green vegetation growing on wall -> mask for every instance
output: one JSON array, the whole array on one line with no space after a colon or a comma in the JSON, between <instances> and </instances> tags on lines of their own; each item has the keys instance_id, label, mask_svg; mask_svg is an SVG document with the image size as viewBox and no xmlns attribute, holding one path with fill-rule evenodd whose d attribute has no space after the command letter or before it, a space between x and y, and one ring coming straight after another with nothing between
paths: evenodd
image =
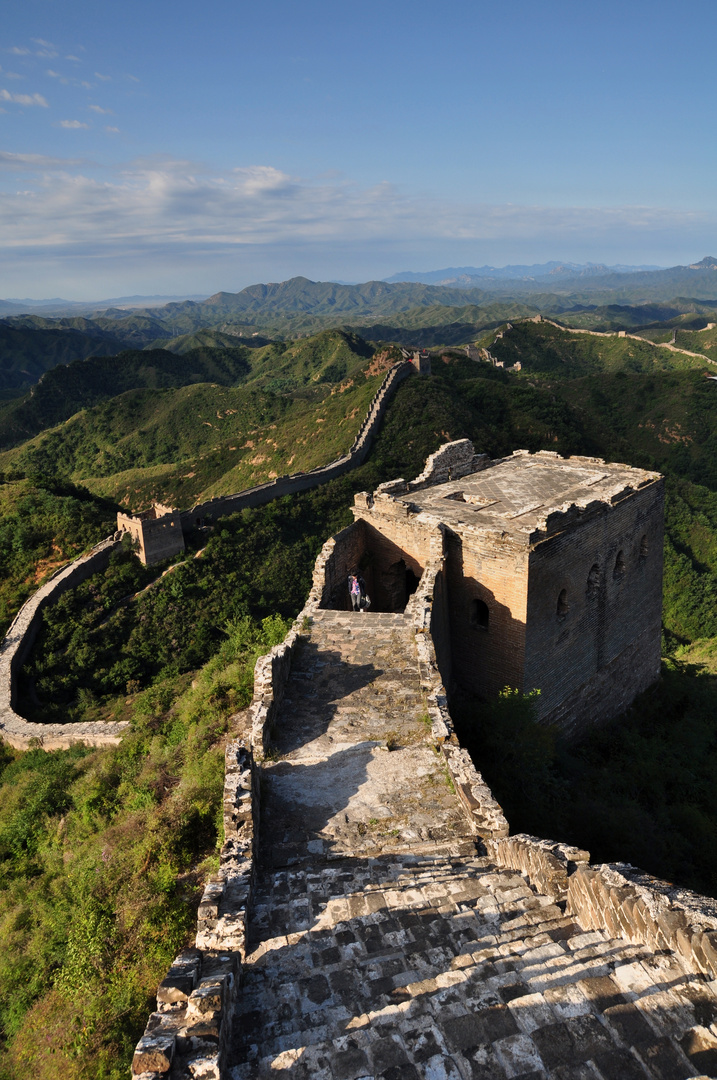
<instances>
[{"instance_id":1,"label":"green vegetation growing on wall","mask_svg":"<svg viewBox=\"0 0 717 1080\"><path fill-rule=\"evenodd\" d=\"M294 615L304 602L315 557L326 537L349 522L351 494L397 476L416 476L428 454L446 440L470 436L480 450L499 457L519 447L606 456L669 472L665 620L669 647L710 652L711 645L689 645L711 630L717 579L717 481L707 467L717 418L708 383L697 370L603 371L577 364L536 378L528 368L518 376L447 353L430 378L411 378L399 388L369 461L360 469L319 489L220 521L213 531L194 538L202 557L191 551L174 571L144 593L148 575L123 553L114 558L109 572L66 594L48 615L27 669L25 705L39 718L135 717L136 730L118 750L15 756L5 784L0 777L0 837L21 793L47 792L45 803L23 804L35 835L17 857L27 861L0 896L0 931L9 981L25 979L30 987L16 1012L6 1003L5 1075L14 1080L30 1071L40 1080L122 1076L168 954L191 934L199 880L215 848L225 719L249 698L252 649L284 629L265 617ZM622 724L569 754L526 718L524 702L508 699L501 707L515 715L481 723L475 754L516 827L586 844L597 858L627 857L701 888L714 889L712 836L715 830L712 677L677 666L656 696L648 696ZM329 370L342 359L324 350L293 365L285 347L275 347L257 380L292 379L288 393L276 386L261 400L300 410L306 401L336 402L339 392L320 398L322 387L334 390L352 375ZM634 847L611 845L619 813L639 836ZM75 937L65 944L69 926L92 958L89 971L74 967ZM334 433L317 424L316 455L326 461ZM56 760L59 780L40 776L36 764ZM205 484L213 475L201 454L195 461ZM587 831L579 836L570 816L575 804ZM634 757L646 763L645 775L635 776ZM92 901L82 907L82 891L90 881ZM240 656L226 652L239 634ZM73 994L73 978L81 979L83 994ZM25 954L39 963L21 968ZM664 851L650 846L664 835Z\"/></svg>"}]
</instances>

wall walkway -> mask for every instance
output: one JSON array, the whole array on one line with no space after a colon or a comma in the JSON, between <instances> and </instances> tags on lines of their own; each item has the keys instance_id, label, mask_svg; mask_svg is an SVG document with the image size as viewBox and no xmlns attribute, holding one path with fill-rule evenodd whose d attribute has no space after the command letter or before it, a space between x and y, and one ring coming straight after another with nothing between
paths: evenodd
<instances>
[{"instance_id":1,"label":"wall walkway","mask_svg":"<svg viewBox=\"0 0 717 1080\"><path fill-rule=\"evenodd\" d=\"M699 359L709 364L717 364L717 361L711 359L703 354L689 351L678 347L673 343L656 343L635 334L631 334L625 331L607 331L603 332L566 326L542 316L537 316L524 320L516 320L516 322L526 321L531 322L542 322L552 326L564 332L572 334L580 334L604 338L609 337L625 338L637 341L652 347L662 349L667 349L672 352ZM502 337L505 330L497 336Z\"/></svg>"},{"instance_id":2,"label":"wall walkway","mask_svg":"<svg viewBox=\"0 0 717 1080\"><path fill-rule=\"evenodd\" d=\"M209 938L201 925L193 971L207 965L208 977L186 981L167 1002L166 979L132 1069L143 1080L277 1080L369 1080L676 1080L717 1075L717 903L656 881L626 866L590 866L588 852L528 836L510 836L502 811L454 736L436 660L432 631L442 567L433 559L404 614L350 613L320 608L332 560L341 556L341 534L325 544L306 608L285 641L258 662L249 724L262 779L253 783L252 819L259 838L251 866L251 890L235 901L228 873L208 885L202 907L214 920ZM220 955L227 968L219 984L211 979L211 965ZM210 1019L201 1027L201 1001L214 1001ZM233 798L229 771L224 820Z\"/></svg>"}]
</instances>

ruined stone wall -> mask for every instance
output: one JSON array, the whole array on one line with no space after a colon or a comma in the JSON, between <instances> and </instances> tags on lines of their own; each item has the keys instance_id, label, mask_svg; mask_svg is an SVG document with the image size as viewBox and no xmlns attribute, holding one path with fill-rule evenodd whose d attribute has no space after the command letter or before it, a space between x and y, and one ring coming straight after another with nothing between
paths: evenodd
<instances>
[{"instance_id":1,"label":"ruined stone wall","mask_svg":"<svg viewBox=\"0 0 717 1080\"><path fill-rule=\"evenodd\" d=\"M446 564L451 634L451 649L455 676L467 689L484 698L495 698L505 686L522 687L528 586L528 553L526 547L501 532L471 531L462 538L446 528Z\"/></svg>"},{"instance_id":2,"label":"ruined stone wall","mask_svg":"<svg viewBox=\"0 0 717 1080\"><path fill-rule=\"evenodd\" d=\"M587 510L578 524L535 545L531 550L524 689L541 689L538 707L540 717L563 724L571 717L571 732L578 732L582 720L586 724L608 719L622 711L636 695L659 677L662 588L664 485L660 479L611 506L601 503Z\"/></svg>"},{"instance_id":3,"label":"ruined stone wall","mask_svg":"<svg viewBox=\"0 0 717 1080\"><path fill-rule=\"evenodd\" d=\"M325 561L323 582L321 586L321 607L337 610L351 610L351 605L348 589L348 576L354 569L358 568L366 549L366 527L363 521L357 520L332 538L333 544L330 556ZM362 573L367 584L369 595L373 596L373 578L368 567Z\"/></svg>"},{"instance_id":4,"label":"ruined stone wall","mask_svg":"<svg viewBox=\"0 0 717 1080\"><path fill-rule=\"evenodd\" d=\"M368 554L368 568L364 574L369 591L375 602L373 609L391 611L402 610L405 602L405 595L402 603L397 599L395 589L396 569L402 562L419 580L435 548L436 524L421 523L410 517L406 506L380 494L380 489L374 500L365 493L356 494L353 511L356 519L365 522L365 547Z\"/></svg>"},{"instance_id":5,"label":"ruined stone wall","mask_svg":"<svg viewBox=\"0 0 717 1080\"><path fill-rule=\"evenodd\" d=\"M111 554L122 542L113 536L101 542L90 552L57 571L21 608L10 627L0 647L0 737L15 749L26 750L36 744L47 750L65 749L78 743L100 746L117 744L122 731L128 727L128 722L48 724L31 723L15 712L17 675L34 641L41 619L42 611L69 588L74 588L93 574L106 568Z\"/></svg>"}]
</instances>

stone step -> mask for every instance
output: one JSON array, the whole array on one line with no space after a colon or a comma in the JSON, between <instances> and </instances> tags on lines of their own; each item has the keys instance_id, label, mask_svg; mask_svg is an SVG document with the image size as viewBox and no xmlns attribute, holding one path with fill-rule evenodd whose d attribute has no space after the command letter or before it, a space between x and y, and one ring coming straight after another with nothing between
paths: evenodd
<instances>
[{"instance_id":1,"label":"stone step","mask_svg":"<svg viewBox=\"0 0 717 1080\"><path fill-rule=\"evenodd\" d=\"M434 853L342 861L261 873L258 880L244 990L236 1020L229 1074L233 1080L274 1080L283 1073L299 1079L354 1080L359 1077L406 1078L590 1080L673 1080L717 1073L717 998L712 987L684 970L673 956L655 956L596 932L586 933L545 897L537 895L519 874L497 868L480 856L450 858Z\"/></svg>"}]
</instances>

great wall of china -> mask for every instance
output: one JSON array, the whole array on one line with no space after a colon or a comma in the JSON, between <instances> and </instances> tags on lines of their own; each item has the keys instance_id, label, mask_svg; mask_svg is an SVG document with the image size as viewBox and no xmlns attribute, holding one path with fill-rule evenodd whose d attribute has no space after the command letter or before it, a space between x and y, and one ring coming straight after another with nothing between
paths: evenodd
<instances>
[{"instance_id":1,"label":"great wall of china","mask_svg":"<svg viewBox=\"0 0 717 1080\"><path fill-rule=\"evenodd\" d=\"M327 541L316 563L311 594L284 642L256 663L253 705L234 719L237 738L228 745L221 866L203 891L195 946L179 954L157 991L157 1005L132 1059L134 1080L272 1080L283 1075L301 1080L419 1080L678 1080L717 1075L717 902L674 887L624 864L591 865L588 851L526 835L511 836L504 814L455 736L440 666L445 554L443 531L437 527L420 584L402 613L352 613L334 608L336 588L356 556L357 529L352 525ZM427 473L449 463L458 444L449 444L429 460Z\"/></svg>"},{"instance_id":2,"label":"great wall of china","mask_svg":"<svg viewBox=\"0 0 717 1080\"><path fill-rule=\"evenodd\" d=\"M454 734L441 667L445 548L438 528L419 585L402 613L350 613L332 608L332 594L355 555L356 530L353 526L327 541L316 563L311 594L285 641L257 662L252 707L234 718L236 736L226 749L224 836L219 872L208 881L199 908L195 945L179 954L157 991L157 1007L134 1054L134 1080L268 1080L282 1074L300 1080L473 1080L674 1080L717 1077L717 904L623 864L591 865L588 852L544 839L511 834L505 815ZM117 540L111 538L47 582L17 616L11 653L2 652L3 691L11 703L12 677L31 643L33 621L58 588L68 588L103 566ZM45 749L81 742L116 742L118 735L76 730L54 732ZM425 474L451 470L450 445L429 460ZM21 729L12 745L25 747L39 736Z\"/></svg>"},{"instance_id":3,"label":"great wall of china","mask_svg":"<svg viewBox=\"0 0 717 1080\"><path fill-rule=\"evenodd\" d=\"M566 333L579 334L603 338L613 337L637 341L655 348L665 348L672 352L699 359L710 364L717 364L717 361L713 360L701 353L695 353L678 347L673 343L662 343L654 342L635 334L631 334L626 331L598 331L567 326L545 317L540 314L526 319L516 320L516 323L524 322L545 323ZM708 323L704 330L713 328L714 324ZM502 337L506 330L499 332L498 337ZM510 322L506 329L512 329Z\"/></svg>"}]
</instances>

